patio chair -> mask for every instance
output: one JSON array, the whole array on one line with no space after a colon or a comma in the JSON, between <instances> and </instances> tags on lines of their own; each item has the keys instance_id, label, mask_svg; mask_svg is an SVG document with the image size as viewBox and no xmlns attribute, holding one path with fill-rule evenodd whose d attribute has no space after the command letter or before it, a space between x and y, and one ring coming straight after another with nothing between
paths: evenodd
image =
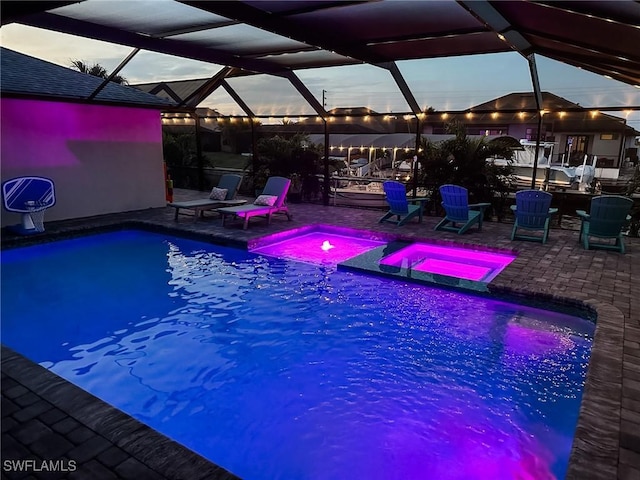
<instances>
[{"instance_id":1,"label":"patio chair","mask_svg":"<svg viewBox=\"0 0 640 480\"><path fill-rule=\"evenodd\" d=\"M261 195L257 197L253 204L221 208L216 211L222 216L222 223L224 227L227 216L236 216L244 219L243 229L247 229L248 225L249 219L256 216L266 216L267 220L267 224L270 224L271 218L274 214L285 214L289 220L293 219L286 204L286 198L291 182L288 178L273 176L275 177L269 177Z\"/></svg>"},{"instance_id":2,"label":"patio chair","mask_svg":"<svg viewBox=\"0 0 640 480\"><path fill-rule=\"evenodd\" d=\"M592 198L590 206L590 213L588 214L582 210L576 210L576 214L581 218L581 224L579 240L587 250L591 248L614 250L624 254L625 250L622 233L622 229L631 219L629 213L633 205L633 201L631 198L614 195L604 195ZM590 237L595 237L601 239L614 239L615 243L595 242L590 241Z\"/></svg>"},{"instance_id":3,"label":"patio chair","mask_svg":"<svg viewBox=\"0 0 640 480\"><path fill-rule=\"evenodd\" d=\"M438 187L442 198L442 205L445 211L445 217L436 225L435 230L442 230L454 232L458 234L464 234L473 224L478 224L478 232L482 227L482 223L485 209L491 205L490 203L484 203L468 204L468 189L457 185L446 184Z\"/></svg>"},{"instance_id":4,"label":"patio chair","mask_svg":"<svg viewBox=\"0 0 640 480\"><path fill-rule=\"evenodd\" d=\"M514 224L511 236L511 240L518 240L539 241L545 244L548 240L550 220L551 216L559 211L557 208L550 208L552 198L552 194L539 190L524 190L516 192L516 205L512 205L511 208L515 216ZM519 234L517 229L522 229L532 231L543 231L541 236L529 234Z\"/></svg>"},{"instance_id":5,"label":"patio chair","mask_svg":"<svg viewBox=\"0 0 640 480\"><path fill-rule=\"evenodd\" d=\"M423 197L407 199L405 185L396 181L384 181L383 188L386 196L386 200L389 205L390 209L384 216L380 218L379 223L388 222L394 223L398 226L402 226L413 218L417 217L420 224L422 222L424 206L425 203L430 200L428 197Z\"/></svg>"},{"instance_id":6,"label":"patio chair","mask_svg":"<svg viewBox=\"0 0 640 480\"><path fill-rule=\"evenodd\" d=\"M246 203L246 200L235 200L236 195L242 179L242 175L230 174L223 174L220 179L217 186L213 188L208 198L188 201L168 203L168 206L175 208L175 214L174 219L177 221L181 209L194 210L194 221L204 216L204 211L211 210L226 206L237 206Z\"/></svg>"}]
</instances>

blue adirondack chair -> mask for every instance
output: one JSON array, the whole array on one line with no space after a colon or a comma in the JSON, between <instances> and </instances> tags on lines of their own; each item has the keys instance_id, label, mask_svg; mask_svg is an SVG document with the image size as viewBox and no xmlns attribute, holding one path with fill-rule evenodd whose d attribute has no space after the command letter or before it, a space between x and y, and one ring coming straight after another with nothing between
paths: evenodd
<instances>
[{"instance_id":1,"label":"blue adirondack chair","mask_svg":"<svg viewBox=\"0 0 640 480\"><path fill-rule=\"evenodd\" d=\"M445 211L445 217L436 225L435 230L440 230L451 231L460 234L464 234L472 225L477 224L479 232L482 227L482 223L485 209L490 206L490 203L484 203L468 204L468 192L466 188L456 185L447 184L438 187L442 198L442 205Z\"/></svg>"},{"instance_id":2,"label":"blue adirondack chair","mask_svg":"<svg viewBox=\"0 0 640 480\"><path fill-rule=\"evenodd\" d=\"M552 198L552 194L544 191L536 190L523 190L516 193L516 205L512 205L511 208L515 216L515 220L511 236L511 240L519 240L540 241L544 244L548 241L550 219L552 215L558 212L558 208L550 208ZM518 234L517 229L523 229L531 231L542 231L542 236Z\"/></svg>"},{"instance_id":3,"label":"blue adirondack chair","mask_svg":"<svg viewBox=\"0 0 640 480\"><path fill-rule=\"evenodd\" d=\"M384 216L380 218L379 223L386 222L394 223L398 226L403 225L410 220L417 217L420 224L423 217L424 204L429 201L429 197L422 197L407 199L405 185L400 182L394 181L384 181L383 187L390 209Z\"/></svg>"},{"instance_id":4,"label":"blue adirondack chair","mask_svg":"<svg viewBox=\"0 0 640 480\"><path fill-rule=\"evenodd\" d=\"M581 218L581 226L579 240L582 242L585 249L596 248L614 250L624 254L625 250L622 233L622 229L631 219L629 213L633 205L633 200L627 197L612 195L604 195L592 198L590 206L590 213L580 210L576 210L577 215ZM615 243L595 242L590 241L590 237L594 237L602 239L614 239Z\"/></svg>"}]
</instances>

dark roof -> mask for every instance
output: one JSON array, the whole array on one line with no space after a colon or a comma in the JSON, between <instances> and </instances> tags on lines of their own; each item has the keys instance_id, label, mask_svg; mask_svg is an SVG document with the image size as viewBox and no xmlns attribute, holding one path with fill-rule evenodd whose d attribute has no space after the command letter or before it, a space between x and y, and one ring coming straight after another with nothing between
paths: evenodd
<instances>
[{"instance_id":1,"label":"dark roof","mask_svg":"<svg viewBox=\"0 0 640 480\"><path fill-rule=\"evenodd\" d=\"M640 135L640 132L625 124L622 118L609 115L604 113L586 109L575 103L549 92L542 92L542 108L552 113L543 117L544 124L553 123L553 129L557 132L624 132L625 135L632 136ZM532 111L536 109L535 95L531 92L518 92L506 95L475 106L468 110L475 112L484 112L485 114L475 117L475 122L487 125L499 125L509 123L519 123L519 111ZM491 114L487 112L501 112L498 118L493 118Z\"/></svg>"},{"instance_id":2,"label":"dark roof","mask_svg":"<svg viewBox=\"0 0 640 480\"><path fill-rule=\"evenodd\" d=\"M365 2L352 0L262 0L212 1L184 0L159 2L149 9L149 2L79 2L56 8L61 3L36 2L41 8L22 9L19 2L3 2L2 23L13 22L230 67L226 77L250 73L272 74L291 79L294 71L301 69L367 63L387 69L397 78L401 76L394 62L405 60L517 51L529 59L534 53L633 85L640 85L640 2L629 0L606 1L454 0L382 0Z\"/></svg>"},{"instance_id":3,"label":"dark roof","mask_svg":"<svg viewBox=\"0 0 640 480\"><path fill-rule=\"evenodd\" d=\"M470 108L471 111L480 111L484 110L497 111L530 111L537 110L535 95L531 92L515 92L488 101ZM541 92L542 96L542 108L546 110L558 111L576 109L581 109L580 105L549 92Z\"/></svg>"},{"instance_id":4,"label":"dark roof","mask_svg":"<svg viewBox=\"0 0 640 480\"><path fill-rule=\"evenodd\" d=\"M101 85L103 79L70 69L4 48L0 47L1 70L0 85L0 90L3 96L25 96L52 99L63 99L77 101L84 101ZM169 101L140 91L134 88L110 82L95 97L96 102L119 104L133 104L147 107L164 108L174 105L174 101Z\"/></svg>"}]
</instances>

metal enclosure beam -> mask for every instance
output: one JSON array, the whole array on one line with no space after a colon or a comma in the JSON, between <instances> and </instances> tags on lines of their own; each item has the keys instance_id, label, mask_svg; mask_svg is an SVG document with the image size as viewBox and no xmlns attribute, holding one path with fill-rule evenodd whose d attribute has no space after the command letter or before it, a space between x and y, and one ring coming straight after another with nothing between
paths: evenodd
<instances>
[{"instance_id":1,"label":"metal enclosure beam","mask_svg":"<svg viewBox=\"0 0 640 480\"><path fill-rule=\"evenodd\" d=\"M221 82L221 85L233 99L247 115L251 119L253 124L253 119L255 115L251 109L244 101L239 95L229 84L224 78Z\"/></svg>"},{"instance_id":2,"label":"metal enclosure beam","mask_svg":"<svg viewBox=\"0 0 640 480\"><path fill-rule=\"evenodd\" d=\"M519 53L527 60L529 68L536 105L538 113L538 124L536 140L536 147L533 167L531 189L535 188L536 173L538 164L539 148L541 140L541 135L543 111L543 102L535 60L533 47L527 39L518 31L513 28L511 23L501 14L486 0L480 0L468 1L459 1L457 2L497 34L500 38L511 46L511 48Z\"/></svg>"},{"instance_id":3,"label":"metal enclosure beam","mask_svg":"<svg viewBox=\"0 0 640 480\"><path fill-rule=\"evenodd\" d=\"M108 76L86 99L90 100L94 99L108 84L128 63L140 50L139 48L135 48Z\"/></svg>"},{"instance_id":4,"label":"metal enclosure beam","mask_svg":"<svg viewBox=\"0 0 640 480\"><path fill-rule=\"evenodd\" d=\"M412 112L416 115L422 112L414 96L395 62L387 62L376 65L389 71L401 92Z\"/></svg>"},{"instance_id":5,"label":"metal enclosure beam","mask_svg":"<svg viewBox=\"0 0 640 480\"><path fill-rule=\"evenodd\" d=\"M236 70L232 67L222 67L214 76L185 98L180 104L180 106L186 106L192 108L194 108L220 86L223 80Z\"/></svg>"},{"instance_id":6,"label":"metal enclosure beam","mask_svg":"<svg viewBox=\"0 0 640 480\"><path fill-rule=\"evenodd\" d=\"M342 41L339 35L331 35L324 31L319 31L300 27L293 22L287 21L287 17L299 12L292 11L281 14L270 12L265 15L265 11L243 2L237 2L217 1L213 2L191 1L184 1L180 2L196 8L244 23L263 30L277 33L297 41L345 56L369 63L383 62L389 59L367 50L350 46ZM314 9L323 8L341 8L341 2L329 2L323 7L323 2L318 2Z\"/></svg>"},{"instance_id":7,"label":"metal enclosure beam","mask_svg":"<svg viewBox=\"0 0 640 480\"><path fill-rule=\"evenodd\" d=\"M253 72L280 75L285 69L281 66L265 60L244 58L213 48L206 48L180 42L171 38L157 38L108 26L61 16L51 13L44 12L28 16L21 20L22 24L69 34L103 41L111 43L131 46L150 51L222 65L232 66Z\"/></svg>"},{"instance_id":8,"label":"metal enclosure beam","mask_svg":"<svg viewBox=\"0 0 640 480\"><path fill-rule=\"evenodd\" d=\"M294 72L289 71L282 75L285 79L286 77L296 89L316 112L319 115L326 119L328 114L322 105L318 101Z\"/></svg>"}]
</instances>

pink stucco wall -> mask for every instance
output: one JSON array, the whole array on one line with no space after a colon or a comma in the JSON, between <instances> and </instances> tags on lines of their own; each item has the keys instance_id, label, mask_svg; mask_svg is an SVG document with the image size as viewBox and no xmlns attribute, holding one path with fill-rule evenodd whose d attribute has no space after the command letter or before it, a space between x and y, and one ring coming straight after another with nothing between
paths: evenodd
<instances>
[{"instance_id":1,"label":"pink stucco wall","mask_svg":"<svg viewBox=\"0 0 640 480\"><path fill-rule=\"evenodd\" d=\"M55 182L57 204L46 212L45 221L84 217L102 214L165 206L161 119L159 110L4 98L0 102L0 152L2 181L19 176L33 175L51 178ZM19 222L19 215L3 211L2 226Z\"/></svg>"}]
</instances>

